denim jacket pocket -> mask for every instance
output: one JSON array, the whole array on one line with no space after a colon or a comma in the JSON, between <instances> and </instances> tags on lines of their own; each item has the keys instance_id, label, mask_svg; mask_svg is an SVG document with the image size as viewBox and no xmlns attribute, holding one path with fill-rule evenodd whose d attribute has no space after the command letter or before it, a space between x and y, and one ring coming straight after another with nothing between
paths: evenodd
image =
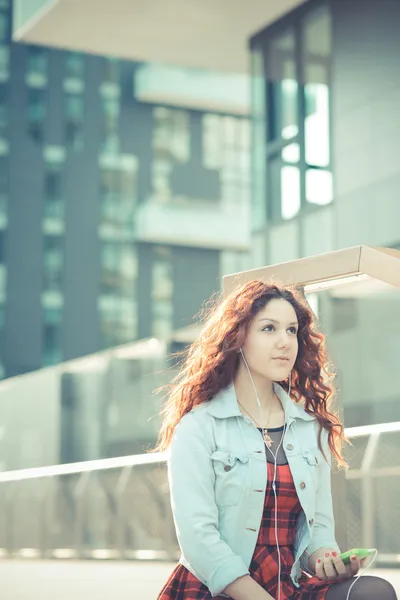
<instances>
[{"instance_id":1,"label":"denim jacket pocket","mask_svg":"<svg viewBox=\"0 0 400 600\"><path fill-rule=\"evenodd\" d=\"M248 455L241 453L231 452L224 450L217 450L210 456L213 462L213 466L216 478L215 481L215 496L216 504L221 507L234 506L238 504L242 495L245 485L247 477L247 464L249 460Z\"/></svg>"}]
</instances>

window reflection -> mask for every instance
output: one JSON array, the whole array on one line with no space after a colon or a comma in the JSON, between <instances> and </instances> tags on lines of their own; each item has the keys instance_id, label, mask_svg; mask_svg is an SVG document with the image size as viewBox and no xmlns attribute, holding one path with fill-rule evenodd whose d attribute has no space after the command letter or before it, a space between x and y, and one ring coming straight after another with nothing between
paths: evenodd
<instances>
[{"instance_id":1,"label":"window reflection","mask_svg":"<svg viewBox=\"0 0 400 600\"><path fill-rule=\"evenodd\" d=\"M293 143L285 146L282 150L282 159L284 162L293 163L298 163L300 160L300 145L297 143Z\"/></svg>"},{"instance_id":2,"label":"window reflection","mask_svg":"<svg viewBox=\"0 0 400 600\"><path fill-rule=\"evenodd\" d=\"M67 93L65 96L65 138L66 144L72 147L73 149L78 150L82 149L83 145L83 132L84 110L84 99L83 94L73 94Z\"/></svg>"},{"instance_id":3,"label":"window reflection","mask_svg":"<svg viewBox=\"0 0 400 600\"><path fill-rule=\"evenodd\" d=\"M189 113L186 111L163 107L156 107L153 112L153 137L152 142L154 159L152 165L152 183L154 198L159 202L165 203L171 201L173 196L170 178L173 170L174 164L187 162L190 158L190 130Z\"/></svg>"},{"instance_id":4,"label":"window reflection","mask_svg":"<svg viewBox=\"0 0 400 600\"><path fill-rule=\"evenodd\" d=\"M62 335L61 328L62 314L60 309L46 309L44 313L43 336L43 365L46 366L57 364L62 361L62 341L61 337Z\"/></svg>"},{"instance_id":5,"label":"window reflection","mask_svg":"<svg viewBox=\"0 0 400 600\"><path fill-rule=\"evenodd\" d=\"M271 219L281 219L288 220L297 215L300 209L301 202L300 181L300 171L299 167L285 165L281 160L279 155L269 160L269 192L271 201L269 205L269 215Z\"/></svg>"},{"instance_id":6,"label":"window reflection","mask_svg":"<svg viewBox=\"0 0 400 600\"><path fill-rule=\"evenodd\" d=\"M309 58L313 57L323 57L329 59L332 51L332 42L331 19L330 11L328 6L324 5L320 7L312 10L307 17L304 28L304 49Z\"/></svg>"},{"instance_id":7,"label":"window reflection","mask_svg":"<svg viewBox=\"0 0 400 600\"><path fill-rule=\"evenodd\" d=\"M5 81L7 80L9 76L10 64L10 51L9 46L1 46L0 44L0 81Z\"/></svg>"},{"instance_id":8,"label":"window reflection","mask_svg":"<svg viewBox=\"0 0 400 600\"><path fill-rule=\"evenodd\" d=\"M327 85L323 83L309 83L305 85L305 105L306 109L305 122L305 146L306 162L310 165L315 165L325 167L329 165L330 161L329 115L329 93Z\"/></svg>"},{"instance_id":9,"label":"window reflection","mask_svg":"<svg viewBox=\"0 0 400 600\"><path fill-rule=\"evenodd\" d=\"M137 259L136 252L132 245L118 242L103 242L101 253L101 284L99 300L99 305L100 324L103 346L108 347L125 343L134 340L137 334L136 280L137 282Z\"/></svg>"},{"instance_id":10,"label":"window reflection","mask_svg":"<svg viewBox=\"0 0 400 600\"><path fill-rule=\"evenodd\" d=\"M215 114L205 114L202 119L203 131L202 147L203 163L205 168L218 170L220 174L221 192L220 200L227 203L247 203L250 198L250 125L249 120L245 118L226 116Z\"/></svg>"},{"instance_id":11,"label":"window reflection","mask_svg":"<svg viewBox=\"0 0 400 600\"><path fill-rule=\"evenodd\" d=\"M44 283L43 285L44 291L62 291L63 266L64 262L64 238L57 235L52 236L48 235L44 235L43 263L44 267Z\"/></svg>"},{"instance_id":12,"label":"window reflection","mask_svg":"<svg viewBox=\"0 0 400 600\"><path fill-rule=\"evenodd\" d=\"M269 141L280 139L290 139L298 135L298 88L295 55L295 37L294 32L289 32L269 42L266 70L268 97L267 105L268 109L268 137Z\"/></svg>"},{"instance_id":13,"label":"window reflection","mask_svg":"<svg viewBox=\"0 0 400 600\"><path fill-rule=\"evenodd\" d=\"M7 128L8 124L7 112L8 106L8 99L7 86L0 83L0 139L6 137Z\"/></svg>"},{"instance_id":14,"label":"window reflection","mask_svg":"<svg viewBox=\"0 0 400 600\"><path fill-rule=\"evenodd\" d=\"M300 209L300 172L298 167L288 166L283 166L281 172L281 190L282 198L281 213L283 219L290 219L297 215Z\"/></svg>"},{"instance_id":15,"label":"window reflection","mask_svg":"<svg viewBox=\"0 0 400 600\"><path fill-rule=\"evenodd\" d=\"M46 49L38 46L29 46L27 50L26 77L26 82L28 86L40 88L44 87L47 82L48 54Z\"/></svg>"},{"instance_id":16,"label":"window reflection","mask_svg":"<svg viewBox=\"0 0 400 600\"><path fill-rule=\"evenodd\" d=\"M75 77L80 79L84 77L84 71L85 63L83 54L76 52L69 52L66 57L66 77Z\"/></svg>"},{"instance_id":17,"label":"window reflection","mask_svg":"<svg viewBox=\"0 0 400 600\"><path fill-rule=\"evenodd\" d=\"M111 57L106 57L103 62L103 66L102 81L107 82L119 84L120 80L120 62L118 59Z\"/></svg>"},{"instance_id":18,"label":"window reflection","mask_svg":"<svg viewBox=\"0 0 400 600\"><path fill-rule=\"evenodd\" d=\"M102 96L102 103L104 119L104 142L103 146L106 151L113 152L117 152L119 148L119 127L120 105L119 98L111 98Z\"/></svg>"},{"instance_id":19,"label":"window reflection","mask_svg":"<svg viewBox=\"0 0 400 600\"><path fill-rule=\"evenodd\" d=\"M137 197L137 160L135 156L129 155L124 155L110 156L104 155L100 162L100 191L101 213L101 225L106 226L110 232L112 227L116 234L125 231L132 234L134 227L134 220Z\"/></svg>"},{"instance_id":20,"label":"window reflection","mask_svg":"<svg viewBox=\"0 0 400 600\"><path fill-rule=\"evenodd\" d=\"M173 280L171 256L171 252L169 248L165 247L154 247L154 258L152 270L152 335L159 338L163 338L169 335L173 328Z\"/></svg>"},{"instance_id":21,"label":"window reflection","mask_svg":"<svg viewBox=\"0 0 400 600\"><path fill-rule=\"evenodd\" d=\"M0 229L2 229L6 226L7 222L7 213L9 193L9 160L7 155L3 156L0 156Z\"/></svg>"},{"instance_id":22,"label":"window reflection","mask_svg":"<svg viewBox=\"0 0 400 600\"><path fill-rule=\"evenodd\" d=\"M35 141L39 142L43 141L44 135L44 125L46 113L46 100L45 93L42 89L28 88L27 92L28 108L27 106L28 120L28 131L30 135Z\"/></svg>"},{"instance_id":23,"label":"window reflection","mask_svg":"<svg viewBox=\"0 0 400 600\"><path fill-rule=\"evenodd\" d=\"M329 93L331 42L331 30L330 15L328 7L324 6L310 13L304 24L304 33L303 68L305 79L304 92L305 114L304 122L306 175L306 199L309 203L323 206L329 204L333 199L330 147L330 133L329 118L330 104Z\"/></svg>"},{"instance_id":24,"label":"window reflection","mask_svg":"<svg viewBox=\"0 0 400 600\"><path fill-rule=\"evenodd\" d=\"M44 218L61 220L64 216L64 203L62 189L62 175L65 157L65 148L56 146L49 146L44 149L45 168L44 191Z\"/></svg>"},{"instance_id":25,"label":"window reflection","mask_svg":"<svg viewBox=\"0 0 400 600\"><path fill-rule=\"evenodd\" d=\"M298 20L291 29L277 36L275 26L272 34L268 29L252 39L253 139L253 168L257 213L262 216L260 205L262 198L260 191L264 193L269 218L276 221L292 218L309 205L327 206L333 199L331 165L330 110L331 23L329 6L325 4L312 9ZM264 99L265 119L257 118L262 112L259 101L263 99L262 76L264 76L266 95Z\"/></svg>"},{"instance_id":26,"label":"window reflection","mask_svg":"<svg viewBox=\"0 0 400 600\"><path fill-rule=\"evenodd\" d=\"M323 206L329 204L333 199L333 182L332 173L329 171L321 169L308 169L306 173L306 198L309 203L315 204Z\"/></svg>"},{"instance_id":27,"label":"window reflection","mask_svg":"<svg viewBox=\"0 0 400 600\"><path fill-rule=\"evenodd\" d=\"M153 148L158 156L170 157L179 162L188 162L190 153L189 116L188 112L181 110L162 107L157 107L154 110Z\"/></svg>"},{"instance_id":28,"label":"window reflection","mask_svg":"<svg viewBox=\"0 0 400 600\"><path fill-rule=\"evenodd\" d=\"M9 38L9 19L8 14L4 13L0 13L0 42L8 42Z\"/></svg>"}]
</instances>

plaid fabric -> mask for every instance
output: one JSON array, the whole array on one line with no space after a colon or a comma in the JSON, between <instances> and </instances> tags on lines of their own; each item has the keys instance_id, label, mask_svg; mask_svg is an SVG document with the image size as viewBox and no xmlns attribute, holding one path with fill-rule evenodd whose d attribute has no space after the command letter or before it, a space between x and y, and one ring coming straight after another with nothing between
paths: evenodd
<instances>
[{"instance_id":1,"label":"plaid fabric","mask_svg":"<svg viewBox=\"0 0 400 600\"><path fill-rule=\"evenodd\" d=\"M291 581L290 574L294 559L292 544L294 539L296 522L301 506L295 488L290 469L287 464L277 465L276 484L276 492L278 504L277 537L280 546L281 566L281 600L324 600L326 592L330 584L304 575L300 581L300 588L296 588ZM268 593L277 599L279 565L275 537L274 495L271 485L274 473L274 465L268 462L268 480L262 521L256 546L249 569L251 575ZM182 565L178 564L174 569L156 600L211 600L212 597L207 587L203 584ZM223 600L223 596L218 596L213 600Z\"/></svg>"}]
</instances>

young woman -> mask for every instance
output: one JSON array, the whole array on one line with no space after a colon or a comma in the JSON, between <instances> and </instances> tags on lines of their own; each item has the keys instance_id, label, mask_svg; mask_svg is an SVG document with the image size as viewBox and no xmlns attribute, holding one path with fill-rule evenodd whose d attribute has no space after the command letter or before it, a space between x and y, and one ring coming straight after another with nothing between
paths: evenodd
<instances>
[{"instance_id":1,"label":"young woman","mask_svg":"<svg viewBox=\"0 0 400 600\"><path fill-rule=\"evenodd\" d=\"M199 339L190 348L184 365L172 385L165 405L157 450L169 450L168 468L172 509L182 557L159 594L158 600L204 600L230 598L237 600L345 600L361 565L356 556L347 567L340 558L340 550L335 540L330 477L332 454L341 467L347 466L342 456L343 428L339 420L328 408L334 390L327 369L323 335L315 330L312 311L295 291L252 280L212 310ZM351 600L396 600L395 590L387 581L374 576L362 576L351 589Z\"/></svg>"}]
</instances>

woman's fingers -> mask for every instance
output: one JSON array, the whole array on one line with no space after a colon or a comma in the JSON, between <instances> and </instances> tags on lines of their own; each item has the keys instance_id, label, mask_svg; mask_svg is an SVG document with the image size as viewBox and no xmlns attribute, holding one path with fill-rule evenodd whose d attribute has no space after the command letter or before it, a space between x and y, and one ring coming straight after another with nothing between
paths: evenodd
<instances>
[{"instance_id":1,"label":"woman's fingers","mask_svg":"<svg viewBox=\"0 0 400 600\"><path fill-rule=\"evenodd\" d=\"M360 559L356 556L351 556L350 559L350 569L351 575L355 575L359 570L360 568Z\"/></svg>"},{"instance_id":2,"label":"woman's fingers","mask_svg":"<svg viewBox=\"0 0 400 600\"><path fill-rule=\"evenodd\" d=\"M318 559L316 563L316 575L319 579L327 581L347 579L347 578L351 577L357 573L360 567L360 561L357 556L351 556L350 565L345 565L337 552L333 552L331 553L326 553L322 559Z\"/></svg>"},{"instance_id":3,"label":"woman's fingers","mask_svg":"<svg viewBox=\"0 0 400 600\"><path fill-rule=\"evenodd\" d=\"M321 559L318 559L316 563L315 568L316 576L321 580L326 580L326 576L323 568L323 564Z\"/></svg>"},{"instance_id":4,"label":"woman's fingers","mask_svg":"<svg viewBox=\"0 0 400 600\"><path fill-rule=\"evenodd\" d=\"M332 561L332 557L330 553L325 553L323 560L323 567L326 577L327 580L335 579L337 578L337 574L335 568L335 567Z\"/></svg>"},{"instance_id":5,"label":"woman's fingers","mask_svg":"<svg viewBox=\"0 0 400 600\"><path fill-rule=\"evenodd\" d=\"M335 570L337 574L340 578L346 578L348 575L348 571L345 565L337 552L332 552L332 560L334 567Z\"/></svg>"}]
</instances>

